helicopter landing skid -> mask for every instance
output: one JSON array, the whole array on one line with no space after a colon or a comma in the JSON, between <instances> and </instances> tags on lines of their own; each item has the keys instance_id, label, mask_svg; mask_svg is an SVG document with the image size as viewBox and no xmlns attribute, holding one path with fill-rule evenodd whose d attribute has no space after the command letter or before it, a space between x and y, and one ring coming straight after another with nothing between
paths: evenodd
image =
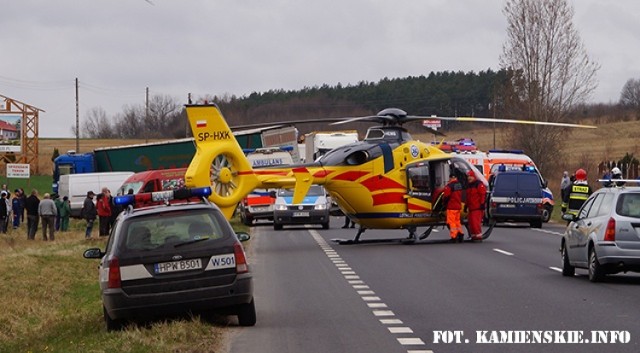
<instances>
[{"instance_id":1,"label":"helicopter landing skid","mask_svg":"<svg viewBox=\"0 0 640 353\"><path fill-rule=\"evenodd\" d=\"M406 238L396 238L374 239L370 239L360 240L360 236L365 232L366 228L360 227L354 239L341 239L335 238L330 240L340 245L364 244L373 243L383 243L398 242L409 245L414 244L417 240L415 232L416 228L414 227L407 228L409 232L409 236ZM433 227L429 227L429 229L422 234L420 238L421 240L426 238L430 233ZM423 234L427 234L426 236Z\"/></svg>"}]
</instances>

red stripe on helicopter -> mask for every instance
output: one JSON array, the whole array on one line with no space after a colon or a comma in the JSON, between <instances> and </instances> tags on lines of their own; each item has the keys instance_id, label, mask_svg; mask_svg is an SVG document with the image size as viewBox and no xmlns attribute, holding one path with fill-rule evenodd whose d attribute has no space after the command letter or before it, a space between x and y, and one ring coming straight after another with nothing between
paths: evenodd
<instances>
[{"instance_id":1,"label":"red stripe on helicopter","mask_svg":"<svg viewBox=\"0 0 640 353\"><path fill-rule=\"evenodd\" d=\"M406 189L406 187L392 179L386 177L374 176L360 183L367 188L370 192L377 191L383 189Z\"/></svg>"},{"instance_id":2,"label":"red stripe on helicopter","mask_svg":"<svg viewBox=\"0 0 640 353\"><path fill-rule=\"evenodd\" d=\"M388 193L383 193L372 195L373 202L373 206L377 206L381 205L399 203L404 203L404 198L405 192L386 192Z\"/></svg>"},{"instance_id":3,"label":"red stripe on helicopter","mask_svg":"<svg viewBox=\"0 0 640 353\"><path fill-rule=\"evenodd\" d=\"M338 175L332 178L332 180L337 180L354 181L365 175L369 174L369 172L363 171L349 171Z\"/></svg>"},{"instance_id":4,"label":"red stripe on helicopter","mask_svg":"<svg viewBox=\"0 0 640 353\"><path fill-rule=\"evenodd\" d=\"M418 205L414 203L409 202L408 205L408 209L409 211L424 212L430 212L431 210L431 209L424 206Z\"/></svg>"},{"instance_id":5,"label":"red stripe on helicopter","mask_svg":"<svg viewBox=\"0 0 640 353\"><path fill-rule=\"evenodd\" d=\"M333 171L322 169L313 174L313 177L318 178L323 178L332 173L333 173Z\"/></svg>"}]
</instances>

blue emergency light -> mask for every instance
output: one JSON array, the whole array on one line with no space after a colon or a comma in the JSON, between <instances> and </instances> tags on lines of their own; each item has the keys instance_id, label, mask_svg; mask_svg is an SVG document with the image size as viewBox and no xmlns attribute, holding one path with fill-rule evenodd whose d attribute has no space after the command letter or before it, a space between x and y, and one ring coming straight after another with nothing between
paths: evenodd
<instances>
[{"instance_id":1,"label":"blue emergency light","mask_svg":"<svg viewBox=\"0 0 640 353\"><path fill-rule=\"evenodd\" d=\"M139 203L158 202L162 202L172 200L188 199L194 197L207 197L213 193L211 187L200 187L198 188L182 188L174 190L156 191L158 192L121 195L114 197L114 204L123 206L134 205Z\"/></svg>"}]
</instances>

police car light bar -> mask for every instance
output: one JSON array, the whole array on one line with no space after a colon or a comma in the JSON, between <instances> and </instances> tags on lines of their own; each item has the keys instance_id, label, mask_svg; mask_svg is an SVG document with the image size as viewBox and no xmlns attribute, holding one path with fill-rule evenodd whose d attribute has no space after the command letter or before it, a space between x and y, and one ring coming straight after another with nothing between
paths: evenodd
<instances>
[{"instance_id":1,"label":"police car light bar","mask_svg":"<svg viewBox=\"0 0 640 353\"><path fill-rule=\"evenodd\" d=\"M610 183L612 184L609 186L613 186L617 183L623 183L636 184L640 184L640 180L636 179L598 179L597 182L602 183Z\"/></svg>"},{"instance_id":2,"label":"police car light bar","mask_svg":"<svg viewBox=\"0 0 640 353\"><path fill-rule=\"evenodd\" d=\"M158 202L162 202L171 200L188 199L194 197L208 197L212 192L211 187L202 187L198 188L184 188L173 190L160 191L149 193L145 193L122 195L114 197L114 204L123 206L134 205L139 203Z\"/></svg>"}]
</instances>

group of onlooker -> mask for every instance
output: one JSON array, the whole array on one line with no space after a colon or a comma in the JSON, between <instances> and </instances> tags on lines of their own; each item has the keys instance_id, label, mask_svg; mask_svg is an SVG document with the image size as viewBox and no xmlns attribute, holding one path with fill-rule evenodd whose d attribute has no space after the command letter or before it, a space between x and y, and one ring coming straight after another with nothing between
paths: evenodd
<instances>
[{"instance_id":1,"label":"group of onlooker","mask_svg":"<svg viewBox=\"0 0 640 353\"><path fill-rule=\"evenodd\" d=\"M43 240L55 240L55 231L67 231L69 227L70 209L70 205L68 197L61 198L56 194L45 193L41 201L37 190L33 189L28 197L22 188L15 189L13 194L8 190L5 183L0 190L0 232L7 233L10 228L17 229L25 222L25 213L26 215L27 240L35 240L39 225L42 223L42 236Z\"/></svg>"}]
</instances>

